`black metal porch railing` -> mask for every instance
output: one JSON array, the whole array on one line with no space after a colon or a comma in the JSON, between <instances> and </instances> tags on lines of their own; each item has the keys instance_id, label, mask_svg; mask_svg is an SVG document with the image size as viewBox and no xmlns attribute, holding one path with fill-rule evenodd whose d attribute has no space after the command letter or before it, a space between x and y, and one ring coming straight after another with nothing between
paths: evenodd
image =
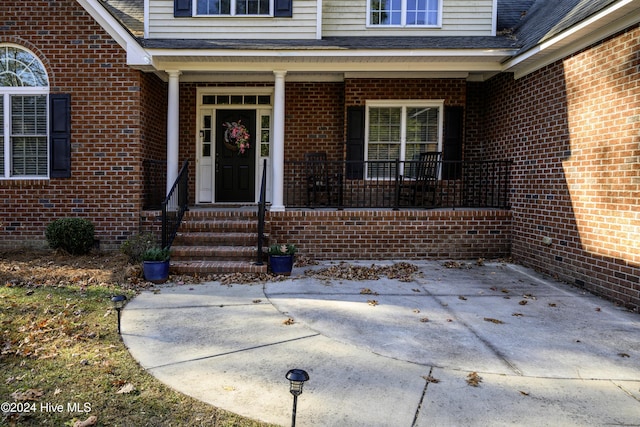
<instances>
[{"instance_id":1,"label":"black metal porch railing","mask_svg":"<svg viewBox=\"0 0 640 427\"><path fill-rule=\"evenodd\" d=\"M393 209L408 208L455 208L472 207L509 208L509 197L511 160L485 161L438 161L433 179L415 179L416 171L422 166L419 161L324 161L321 165L302 160L285 162L285 175L284 202L286 207L313 208L389 208Z\"/></svg>"},{"instance_id":2,"label":"black metal porch railing","mask_svg":"<svg viewBox=\"0 0 640 427\"><path fill-rule=\"evenodd\" d=\"M263 265L263 259L264 255L263 251L264 235L265 223L266 201L266 185L267 161L268 160L264 159L263 166L263 171L261 179L260 196L258 207L258 220L257 253L256 265L261 266Z\"/></svg>"},{"instance_id":3,"label":"black metal porch railing","mask_svg":"<svg viewBox=\"0 0 640 427\"><path fill-rule=\"evenodd\" d=\"M177 178L165 199L162 202L162 248L170 248L176 235L184 214L188 209L188 160L186 160L180 170Z\"/></svg>"}]
</instances>

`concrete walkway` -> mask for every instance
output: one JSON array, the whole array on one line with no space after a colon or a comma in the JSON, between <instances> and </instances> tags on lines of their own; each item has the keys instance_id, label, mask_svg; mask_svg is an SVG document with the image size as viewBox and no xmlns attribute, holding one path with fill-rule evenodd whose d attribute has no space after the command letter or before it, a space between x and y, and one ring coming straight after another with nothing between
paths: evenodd
<instances>
[{"instance_id":1,"label":"concrete walkway","mask_svg":"<svg viewBox=\"0 0 640 427\"><path fill-rule=\"evenodd\" d=\"M226 286L216 282L199 285L164 285L154 292L144 292L129 303L122 315L122 338L133 356L153 375L175 389L213 405L253 419L281 425L291 424L292 398L285 375L290 368L305 369L311 376L298 400L297 426L552 426L640 426L640 316L564 284L548 281L530 270L508 264L492 263L481 266L469 263L458 268L445 268L442 262L410 262L420 267L409 282L383 277L377 280L355 281L304 276L309 267L294 270L291 280L263 284Z\"/></svg>"}]
</instances>

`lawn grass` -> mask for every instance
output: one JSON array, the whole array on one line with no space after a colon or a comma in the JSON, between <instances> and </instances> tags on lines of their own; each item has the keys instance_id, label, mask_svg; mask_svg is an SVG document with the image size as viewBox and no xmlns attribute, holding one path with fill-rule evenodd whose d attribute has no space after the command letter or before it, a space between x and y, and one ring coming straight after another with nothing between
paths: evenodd
<instances>
[{"instance_id":1,"label":"lawn grass","mask_svg":"<svg viewBox=\"0 0 640 427\"><path fill-rule=\"evenodd\" d=\"M130 355L117 332L117 317L110 300L114 294L125 294L129 299L134 297L136 291L115 283L99 283L87 284L87 280L59 282L44 285L27 281L6 281L0 284L0 403L7 402L10 410L3 404L0 425L41 426L71 426L92 416L97 418L96 426L265 426L265 424L244 418L193 399L169 388L144 371Z\"/></svg>"}]
</instances>

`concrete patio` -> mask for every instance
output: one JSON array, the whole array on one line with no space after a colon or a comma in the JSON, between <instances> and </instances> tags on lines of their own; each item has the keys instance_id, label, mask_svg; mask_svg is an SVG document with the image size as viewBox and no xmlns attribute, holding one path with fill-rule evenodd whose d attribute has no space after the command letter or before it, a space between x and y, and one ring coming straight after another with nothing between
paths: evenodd
<instances>
[{"instance_id":1,"label":"concrete patio","mask_svg":"<svg viewBox=\"0 0 640 427\"><path fill-rule=\"evenodd\" d=\"M285 374L292 367L306 370L310 377L298 402L297 426L497 426L501 425L562 426L640 425L640 316L566 284L554 282L520 266L504 263L450 263L447 269L442 261L411 261L420 270L406 278L349 280L303 273L308 270L320 270L340 264L334 263L295 269L290 280L250 285L242 284L162 285L153 292L144 292L129 303L122 315L122 337L130 352L148 372L175 389L213 405L250 418L280 425L290 425L292 400ZM370 266L372 262L353 262L349 265ZM377 260L376 265L391 265Z\"/></svg>"}]
</instances>

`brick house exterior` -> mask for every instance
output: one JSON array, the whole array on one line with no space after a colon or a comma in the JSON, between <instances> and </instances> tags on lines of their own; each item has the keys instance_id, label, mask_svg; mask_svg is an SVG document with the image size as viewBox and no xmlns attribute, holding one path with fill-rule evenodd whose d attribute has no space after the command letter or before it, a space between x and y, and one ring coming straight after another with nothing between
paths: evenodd
<instances>
[{"instance_id":1,"label":"brick house exterior","mask_svg":"<svg viewBox=\"0 0 640 427\"><path fill-rule=\"evenodd\" d=\"M509 209L412 210L276 210L267 213L272 240L296 243L306 256L333 259L391 259L507 257L632 308L640 307L640 170L638 54L638 6L633 1L626 6L628 24L616 33L596 38L587 46L540 59L541 66L502 57L503 71L484 71L472 78L447 69L448 75L413 75L398 71L383 77L365 73L345 73L344 78L289 78L284 83L284 160L299 161L307 151L324 151L329 160L342 161L347 156L348 110L376 100L441 99L443 106L463 109L462 146L465 160L512 160ZM171 124L169 120L171 79L180 79L177 142L179 163L189 159L189 200L197 201L199 147L194 142L198 127L201 91L240 88L258 93L274 87L273 79L202 78L174 73L168 65L157 69L142 60L132 65L130 48L121 39L152 52L165 50L165 40L147 40L132 27L108 14L97 16L97 2L68 0L28 2L4 0L0 12L0 45L20 46L34 54L46 68L50 93L71 95L71 172L68 178L32 179L0 179L2 194L0 247L43 246L46 224L62 216L86 217L94 223L101 250L114 250L133 233L158 229L158 211L144 209L150 177L165 187ZM517 30L513 33L523 41L522 51L538 46ZM107 1L113 8L136 1ZM122 35L112 32L116 24L127 30ZM500 43L506 53L509 40ZM576 25L588 16L577 17Z\"/></svg>"},{"instance_id":2,"label":"brick house exterior","mask_svg":"<svg viewBox=\"0 0 640 427\"><path fill-rule=\"evenodd\" d=\"M617 301L637 307L640 288L640 126L638 113L640 89L638 74L640 63L640 28L636 25L624 31L517 80L508 74L495 77L483 88L486 92L486 131L483 148L488 155L514 158L512 182L512 256L521 263L556 276L562 280ZM551 238L551 244L544 244L543 237Z\"/></svg>"}]
</instances>

